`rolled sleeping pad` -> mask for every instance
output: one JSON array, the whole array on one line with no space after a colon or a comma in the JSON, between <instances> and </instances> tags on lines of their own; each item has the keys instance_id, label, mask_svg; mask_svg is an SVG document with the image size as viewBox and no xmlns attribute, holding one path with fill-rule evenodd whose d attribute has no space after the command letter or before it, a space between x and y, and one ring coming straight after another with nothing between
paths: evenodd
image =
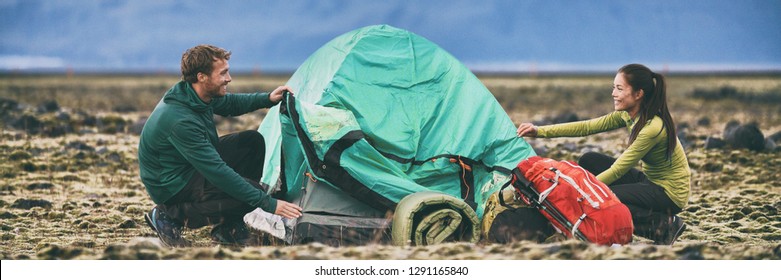
<instances>
[{"instance_id":1,"label":"rolled sleeping pad","mask_svg":"<svg viewBox=\"0 0 781 280\"><path fill-rule=\"evenodd\" d=\"M460 199L440 192L417 192L404 197L397 205L392 223L392 244L397 245L432 245L447 242L468 242L475 243L479 241L480 235L479 220L475 211Z\"/></svg>"}]
</instances>

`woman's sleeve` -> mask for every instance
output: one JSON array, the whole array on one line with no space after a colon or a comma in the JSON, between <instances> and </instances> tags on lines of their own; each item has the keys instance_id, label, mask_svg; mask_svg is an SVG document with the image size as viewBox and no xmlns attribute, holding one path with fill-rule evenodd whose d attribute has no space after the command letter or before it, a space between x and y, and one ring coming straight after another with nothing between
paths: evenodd
<instances>
[{"instance_id":1,"label":"woman's sleeve","mask_svg":"<svg viewBox=\"0 0 781 280\"><path fill-rule=\"evenodd\" d=\"M566 137L577 137L590 135L619 128L625 126L625 123L622 119L619 111L617 111L597 118L588 120L559 124L540 126L538 127L537 136L543 138Z\"/></svg>"},{"instance_id":2,"label":"woman's sleeve","mask_svg":"<svg viewBox=\"0 0 781 280\"><path fill-rule=\"evenodd\" d=\"M652 121L642 129L635 140L618 158L611 167L596 176L598 180L608 185L619 179L638 163L655 145L661 141L665 140L664 134L661 132L663 126L661 121Z\"/></svg>"}]
</instances>

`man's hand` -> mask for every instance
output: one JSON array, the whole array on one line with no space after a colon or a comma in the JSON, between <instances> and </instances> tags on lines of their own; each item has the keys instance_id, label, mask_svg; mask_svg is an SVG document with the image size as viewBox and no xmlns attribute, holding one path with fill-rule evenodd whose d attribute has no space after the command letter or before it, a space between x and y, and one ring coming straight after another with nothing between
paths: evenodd
<instances>
[{"instance_id":1,"label":"man's hand","mask_svg":"<svg viewBox=\"0 0 781 280\"><path fill-rule=\"evenodd\" d=\"M292 219L300 217L302 214L302 208L295 204L290 203L286 201L281 200L277 200L277 204L276 209L274 213L281 216Z\"/></svg>"},{"instance_id":2,"label":"man's hand","mask_svg":"<svg viewBox=\"0 0 781 280\"><path fill-rule=\"evenodd\" d=\"M280 86L270 93L269 98L272 103L276 104L280 102L282 100L283 94L286 91L291 93L289 94L293 94L293 91L289 86L285 85L284 86Z\"/></svg>"},{"instance_id":3,"label":"man's hand","mask_svg":"<svg viewBox=\"0 0 781 280\"><path fill-rule=\"evenodd\" d=\"M518 137L528 136L531 137L536 137L538 132L536 126L530 123L523 123L518 127L517 132Z\"/></svg>"}]
</instances>

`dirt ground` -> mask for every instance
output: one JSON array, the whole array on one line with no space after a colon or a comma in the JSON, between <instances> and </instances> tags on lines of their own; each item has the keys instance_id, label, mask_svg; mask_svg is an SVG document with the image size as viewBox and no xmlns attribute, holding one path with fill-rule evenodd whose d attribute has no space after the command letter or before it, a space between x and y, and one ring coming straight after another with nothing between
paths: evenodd
<instances>
[{"instance_id":1,"label":"dirt ground","mask_svg":"<svg viewBox=\"0 0 781 280\"><path fill-rule=\"evenodd\" d=\"M754 122L766 138L781 131L781 77L774 75L670 75L669 83L671 111L679 128L693 174L691 202L680 215L689 226L675 246L655 246L639 237L630 245L615 248L592 245L572 240L548 243L476 244L452 243L420 247L403 247L377 244L354 247L331 247L320 244L236 248L213 245L210 240L208 229L188 230L185 237L195 242L193 248L164 248L144 222L143 214L154 207L138 177L137 151L139 127L164 92L178 78L169 76L0 76L0 107L3 124L0 136L0 259L395 259L558 259L781 259L781 148L770 148L759 151L729 147L705 148L710 139L721 138L726 124L733 119L743 124ZM612 111L609 92L613 74L586 76L484 76L480 78L494 94L516 124L528 121L538 123L555 122L563 117L590 118ZM617 156L625 147L626 132L622 130L583 138L536 139L529 141L540 154L559 159L576 159L586 148ZM239 92L272 89L287 77L237 76L229 90ZM234 119L218 119L220 134L243 129L256 129L265 114L264 110Z\"/></svg>"}]
</instances>

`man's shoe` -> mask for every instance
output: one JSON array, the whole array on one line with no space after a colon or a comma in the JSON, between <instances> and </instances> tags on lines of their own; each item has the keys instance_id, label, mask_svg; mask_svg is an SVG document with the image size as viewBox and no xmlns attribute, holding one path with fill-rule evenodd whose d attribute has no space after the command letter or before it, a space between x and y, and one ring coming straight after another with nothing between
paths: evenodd
<instances>
[{"instance_id":1,"label":"man's shoe","mask_svg":"<svg viewBox=\"0 0 781 280\"><path fill-rule=\"evenodd\" d=\"M673 216L672 220L670 223L665 235L659 240L655 240L654 244L659 245L673 245L677 238L682 234L686 227L686 224L682 220L682 219L677 216Z\"/></svg>"},{"instance_id":2,"label":"man's shoe","mask_svg":"<svg viewBox=\"0 0 781 280\"><path fill-rule=\"evenodd\" d=\"M178 223L168 216L162 211L155 206L149 213L145 214L145 219L147 223L158 236L162 243L170 247L180 247L191 246L190 242L183 238L181 234L183 226Z\"/></svg>"},{"instance_id":3,"label":"man's shoe","mask_svg":"<svg viewBox=\"0 0 781 280\"><path fill-rule=\"evenodd\" d=\"M219 244L231 246L256 246L265 245L263 237L252 232L243 222L237 221L235 222L227 222L216 225L211 231L211 234L213 241Z\"/></svg>"}]
</instances>

